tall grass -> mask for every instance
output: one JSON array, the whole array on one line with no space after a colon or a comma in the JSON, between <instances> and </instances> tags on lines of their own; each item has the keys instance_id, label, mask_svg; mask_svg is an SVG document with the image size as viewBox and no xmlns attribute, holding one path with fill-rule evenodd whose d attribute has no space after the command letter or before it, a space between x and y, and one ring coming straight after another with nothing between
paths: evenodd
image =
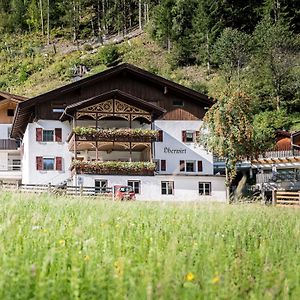
<instances>
[{"instance_id":1,"label":"tall grass","mask_svg":"<svg viewBox=\"0 0 300 300\"><path fill-rule=\"evenodd\" d=\"M235 206L217 205L123 202L112 202L96 199L80 199L56 198L49 196L26 196L17 194L1 193L0 198L0 299L256 299L300 299L300 210L246 205Z\"/></svg>"}]
</instances>

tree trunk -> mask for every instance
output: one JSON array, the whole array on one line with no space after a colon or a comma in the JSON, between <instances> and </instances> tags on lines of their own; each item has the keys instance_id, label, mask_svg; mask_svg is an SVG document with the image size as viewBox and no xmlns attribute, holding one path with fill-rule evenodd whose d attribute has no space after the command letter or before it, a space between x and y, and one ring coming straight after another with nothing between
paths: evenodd
<instances>
[{"instance_id":1,"label":"tree trunk","mask_svg":"<svg viewBox=\"0 0 300 300\"><path fill-rule=\"evenodd\" d=\"M139 29L142 30L142 0L139 0Z\"/></svg>"},{"instance_id":2,"label":"tree trunk","mask_svg":"<svg viewBox=\"0 0 300 300\"><path fill-rule=\"evenodd\" d=\"M73 0L73 41L75 42L77 39L77 19L76 21L77 16L76 5L76 0Z\"/></svg>"},{"instance_id":3,"label":"tree trunk","mask_svg":"<svg viewBox=\"0 0 300 300\"><path fill-rule=\"evenodd\" d=\"M207 31L206 36L206 44L207 60L207 79L210 74L211 69L210 66L210 51L209 36Z\"/></svg>"},{"instance_id":4,"label":"tree trunk","mask_svg":"<svg viewBox=\"0 0 300 300\"><path fill-rule=\"evenodd\" d=\"M226 159L225 162L225 172L226 178L225 178L226 194L226 199L227 203L230 203L230 185L229 172L228 163L228 159Z\"/></svg>"},{"instance_id":5,"label":"tree trunk","mask_svg":"<svg viewBox=\"0 0 300 300\"><path fill-rule=\"evenodd\" d=\"M43 11L43 7L42 0L40 0L40 13L41 23L42 35L44 35L44 20Z\"/></svg>"},{"instance_id":6,"label":"tree trunk","mask_svg":"<svg viewBox=\"0 0 300 300\"><path fill-rule=\"evenodd\" d=\"M50 0L48 0L47 3L47 42L49 46L50 44Z\"/></svg>"}]
</instances>

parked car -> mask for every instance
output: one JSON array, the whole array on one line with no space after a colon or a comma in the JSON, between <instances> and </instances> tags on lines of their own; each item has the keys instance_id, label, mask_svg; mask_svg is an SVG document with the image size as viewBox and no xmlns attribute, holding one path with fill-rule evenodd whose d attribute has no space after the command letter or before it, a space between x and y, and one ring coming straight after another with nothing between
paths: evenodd
<instances>
[{"instance_id":1,"label":"parked car","mask_svg":"<svg viewBox=\"0 0 300 300\"><path fill-rule=\"evenodd\" d=\"M132 187L131 186L115 185L114 188L114 196L116 200L122 200L120 201L127 200L136 200L136 196L134 191Z\"/></svg>"}]
</instances>

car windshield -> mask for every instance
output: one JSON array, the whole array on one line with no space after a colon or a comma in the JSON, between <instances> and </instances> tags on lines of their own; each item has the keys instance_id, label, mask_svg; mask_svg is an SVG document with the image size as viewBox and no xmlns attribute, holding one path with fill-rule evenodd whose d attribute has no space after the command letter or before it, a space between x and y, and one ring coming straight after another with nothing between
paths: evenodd
<instances>
[{"instance_id":1,"label":"car windshield","mask_svg":"<svg viewBox=\"0 0 300 300\"><path fill-rule=\"evenodd\" d=\"M132 192L132 188L130 187L120 187L119 190L121 192Z\"/></svg>"}]
</instances>

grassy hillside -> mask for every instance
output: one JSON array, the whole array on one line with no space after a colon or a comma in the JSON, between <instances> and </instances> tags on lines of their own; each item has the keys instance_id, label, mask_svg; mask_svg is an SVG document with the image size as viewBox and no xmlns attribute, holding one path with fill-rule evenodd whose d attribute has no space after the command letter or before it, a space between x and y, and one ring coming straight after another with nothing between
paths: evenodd
<instances>
[{"instance_id":1,"label":"grassy hillside","mask_svg":"<svg viewBox=\"0 0 300 300\"><path fill-rule=\"evenodd\" d=\"M65 40L55 40L55 49L53 45L47 46L45 42L40 37L36 35L10 36L5 36L0 43L0 89L30 97L69 83L74 79L74 68L81 64L86 66L89 70L86 76L102 71L110 65L104 61L108 46L103 46L87 42L78 45L78 47L70 42ZM207 80L204 69L196 66L172 69L171 65L168 60L168 53L160 47L145 34L123 42L116 46L119 55L118 62L127 62L133 64L184 85L206 93L210 90L211 82Z\"/></svg>"},{"instance_id":2,"label":"grassy hillside","mask_svg":"<svg viewBox=\"0 0 300 300\"><path fill-rule=\"evenodd\" d=\"M0 249L1 253L0 266L0 299L300 299L299 264L300 259L299 246L300 229L299 224L299 212L294 209L265 207L254 205L189 204L112 202L99 199L90 199L54 198L46 195L35 196L1 193L0 198L0 214L1 224Z\"/></svg>"}]
</instances>

